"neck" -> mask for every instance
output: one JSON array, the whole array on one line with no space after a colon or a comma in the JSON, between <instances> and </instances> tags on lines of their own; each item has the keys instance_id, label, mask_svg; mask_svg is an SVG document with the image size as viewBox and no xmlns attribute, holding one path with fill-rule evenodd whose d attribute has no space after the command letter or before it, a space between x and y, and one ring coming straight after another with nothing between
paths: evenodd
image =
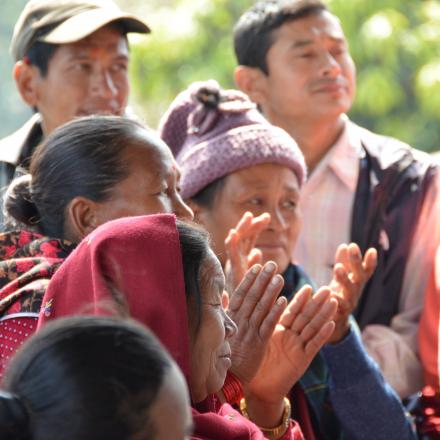
<instances>
[{"instance_id":1,"label":"neck","mask_svg":"<svg viewBox=\"0 0 440 440\"><path fill-rule=\"evenodd\" d=\"M304 155L309 173L316 167L328 151L330 150L341 134L345 125L345 120L341 114L337 119L319 120L313 120L309 119L290 121L286 123L275 121L270 121L285 130L294 138Z\"/></svg>"}]
</instances>

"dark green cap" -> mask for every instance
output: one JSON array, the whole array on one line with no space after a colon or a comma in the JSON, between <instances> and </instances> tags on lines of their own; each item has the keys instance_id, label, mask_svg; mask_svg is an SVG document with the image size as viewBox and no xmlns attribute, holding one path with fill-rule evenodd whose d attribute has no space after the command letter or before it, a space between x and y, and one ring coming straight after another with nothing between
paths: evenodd
<instances>
[{"instance_id":1,"label":"dark green cap","mask_svg":"<svg viewBox=\"0 0 440 440\"><path fill-rule=\"evenodd\" d=\"M81 40L99 29L115 21L122 25L124 32L149 33L150 29L142 20L130 14L124 12L111 0L30 0L26 5L15 26L10 48L10 52L16 61L22 59L35 42L39 41L54 44L67 44Z\"/></svg>"}]
</instances>

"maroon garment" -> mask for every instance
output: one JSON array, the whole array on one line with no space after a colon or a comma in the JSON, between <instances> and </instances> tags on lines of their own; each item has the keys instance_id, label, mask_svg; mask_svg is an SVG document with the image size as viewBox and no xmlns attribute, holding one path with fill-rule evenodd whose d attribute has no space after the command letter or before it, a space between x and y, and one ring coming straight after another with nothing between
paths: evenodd
<instances>
[{"instance_id":1,"label":"maroon garment","mask_svg":"<svg viewBox=\"0 0 440 440\"><path fill-rule=\"evenodd\" d=\"M126 308L131 316L149 327L158 337L178 363L185 375L189 377L189 339L184 279L179 239L174 215L162 214L120 219L105 224L94 231L82 241L75 251L69 256L51 281L44 298L38 326L57 317L76 314L93 314L100 315L117 314ZM193 416L196 428L194 439L231 440L260 440L264 438L260 430L228 405L221 405L211 396L208 400L211 411L203 412L193 409ZM298 440L303 438L299 427L293 421L283 440Z\"/></svg>"},{"instance_id":2,"label":"maroon garment","mask_svg":"<svg viewBox=\"0 0 440 440\"><path fill-rule=\"evenodd\" d=\"M0 371L0 379L10 359L26 339L35 331L38 316L43 296L50 279L67 256L74 249L74 245L68 242L47 237L28 231L14 231L0 234Z\"/></svg>"}]
</instances>

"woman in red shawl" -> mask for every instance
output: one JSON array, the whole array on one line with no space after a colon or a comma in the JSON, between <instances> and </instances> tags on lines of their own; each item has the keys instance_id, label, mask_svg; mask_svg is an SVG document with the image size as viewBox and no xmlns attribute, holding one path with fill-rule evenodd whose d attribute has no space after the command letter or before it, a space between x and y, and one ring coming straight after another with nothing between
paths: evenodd
<instances>
[{"instance_id":1,"label":"woman in red shawl","mask_svg":"<svg viewBox=\"0 0 440 440\"><path fill-rule=\"evenodd\" d=\"M302 439L301 429L290 418L290 410L276 391L277 384L255 382L245 388L241 414L230 406L221 402L222 396L216 395L222 387L228 370L231 365L230 338L236 333L236 326L226 314L222 306L222 297L224 289L224 277L220 263L209 247L206 233L179 222L171 215L161 215L127 218L110 222L93 231L72 253L53 277L44 298L39 325L58 317L75 314L89 314L102 315L126 313L149 327L174 357L187 379L192 401L195 426L194 439ZM296 379L297 360L290 358L301 350L308 363L333 330L335 324L331 321L336 309L335 303L324 290L319 299L301 294L285 309L275 332L280 340L279 350L266 356L272 363L275 377L283 374L288 389ZM261 268L249 272L242 284L254 283ZM278 413L272 422L267 423L276 406ZM259 429L250 419L258 425L268 428ZM240 288L235 294L240 297Z\"/></svg>"}]
</instances>

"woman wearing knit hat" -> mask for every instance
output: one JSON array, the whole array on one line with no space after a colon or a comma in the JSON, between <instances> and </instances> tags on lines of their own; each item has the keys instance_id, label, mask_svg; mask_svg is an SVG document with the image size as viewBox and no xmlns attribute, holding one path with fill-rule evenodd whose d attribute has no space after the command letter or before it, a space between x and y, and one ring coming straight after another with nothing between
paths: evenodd
<instances>
[{"instance_id":1,"label":"woman wearing knit hat","mask_svg":"<svg viewBox=\"0 0 440 440\"><path fill-rule=\"evenodd\" d=\"M162 138L170 146L181 168L181 194L194 211L195 219L204 225L211 234L215 252L235 285L250 262L274 260L286 284L281 294L290 300L301 287L312 282L302 270L290 260L300 226L299 200L301 187L306 175L304 159L296 143L285 131L269 124L245 95L235 90L222 90L214 80L203 83L195 83L177 97L161 121L159 130ZM314 360L290 395L306 438L380 438L393 439L414 438L399 400L390 387L384 381L378 368L365 352L349 316L356 304L363 286L368 280L376 265L376 251L369 249L363 259L357 244L340 245L337 253L333 279L330 285L339 304L335 333ZM273 371L265 370L263 364L255 378L240 378L245 386L251 386L254 381L277 381ZM308 406L301 405L305 394ZM276 350L268 350L267 356L273 355Z\"/></svg>"}]
</instances>

